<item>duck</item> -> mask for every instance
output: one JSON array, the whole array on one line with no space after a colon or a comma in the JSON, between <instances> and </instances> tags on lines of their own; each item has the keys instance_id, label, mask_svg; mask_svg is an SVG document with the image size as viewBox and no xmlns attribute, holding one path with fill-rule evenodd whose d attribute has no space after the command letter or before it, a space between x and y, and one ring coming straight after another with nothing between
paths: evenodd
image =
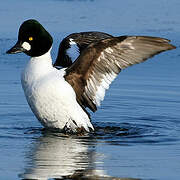
<instances>
[{"instance_id":1,"label":"duck","mask_svg":"<svg viewBox=\"0 0 180 180\"><path fill-rule=\"evenodd\" d=\"M30 57L21 74L21 83L27 101L32 111L41 124L47 129L52 130L57 130L69 134L77 134L93 132L95 129L91 121L90 113L87 110L87 108L93 112L95 112L100 105L104 98L106 90L109 89L110 84L118 75L122 70L132 65L140 63L164 51L171 50L176 48L174 45L170 44L170 40L164 38L147 36L121 36L115 37L105 33L97 32L75 33L67 37L60 43L58 56L54 65L51 55L51 51L53 43L53 39L49 32L35 19L30 19L23 22L19 28L18 39L15 45L7 51L7 54L24 53ZM78 47L79 54L73 61L68 54L69 47L74 46ZM88 39L92 39L90 41L84 42ZM55 66L62 66L62 68L58 68ZM82 35L85 37L83 41Z\"/></svg>"}]
</instances>

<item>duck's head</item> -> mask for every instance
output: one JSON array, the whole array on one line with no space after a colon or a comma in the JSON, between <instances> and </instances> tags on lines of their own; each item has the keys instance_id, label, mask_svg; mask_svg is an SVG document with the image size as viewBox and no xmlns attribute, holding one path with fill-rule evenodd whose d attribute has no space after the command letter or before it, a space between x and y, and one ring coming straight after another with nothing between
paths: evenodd
<instances>
[{"instance_id":1,"label":"duck's head","mask_svg":"<svg viewBox=\"0 0 180 180\"><path fill-rule=\"evenodd\" d=\"M27 54L28 56L35 57L40 56L44 54L49 51L52 46L53 40L51 36L38 21L31 19L22 23L19 30L18 39L17 43L9 50L6 52L9 54L11 54L23 52Z\"/></svg>"}]
</instances>

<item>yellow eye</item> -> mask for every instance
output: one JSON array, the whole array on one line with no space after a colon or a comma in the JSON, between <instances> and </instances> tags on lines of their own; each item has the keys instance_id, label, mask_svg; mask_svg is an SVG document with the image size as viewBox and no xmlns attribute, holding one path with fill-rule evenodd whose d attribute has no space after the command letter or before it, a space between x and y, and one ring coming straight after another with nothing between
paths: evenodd
<instances>
[{"instance_id":1,"label":"yellow eye","mask_svg":"<svg viewBox=\"0 0 180 180\"><path fill-rule=\"evenodd\" d=\"M33 37L29 37L29 41L32 41L33 39Z\"/></svg>"}]
</instances>

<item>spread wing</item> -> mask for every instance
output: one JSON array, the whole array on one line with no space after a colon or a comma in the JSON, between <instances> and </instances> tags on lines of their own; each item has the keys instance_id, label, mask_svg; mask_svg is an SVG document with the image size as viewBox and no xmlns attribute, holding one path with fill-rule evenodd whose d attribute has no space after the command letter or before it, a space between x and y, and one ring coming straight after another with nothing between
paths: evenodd
<instances>
[{"instance_id":1,"label":"spread wing","mask_svg":"<svg viewBox=\"0 0 180 180\"><path fill-rule=\"evenodd\" d=\"M112 37L114 37L106 33L101 32L97 32L93 31L95 32L83 32L70 34L70 35L63 39L59 46L59 48L58 55L54 64L54 66L70 67L69 66L73 64L74 57L71 56L76 56L75 57L75 59L77 58L88 45L94 42L97 42L104 39ZM73 54L71 55L71 52L75 54Z\"/></svg>"},{"instance_id":2,"label":"spread wing","mask_svg":"<svg viewBox=\"0 0 180 180\"><path fill-rule=\"evenodd\" d=\"M71 85L75 91L77 96L77 101L81 106L90 108L93 112L97 110L97 107L104 98L105 94L105 90L109 88L109 86L122 69L126 68L134 64L140 63L144 61L161 52L168 50L175 49L175 46L169 44L169 40L161 38L154 37L140 36L121 36L119 37L114 37L103 40L97 43L94 43L87 47L74 63L70 67L66 69L66 73L65 78Z\"/></svg>"}]
</instances>

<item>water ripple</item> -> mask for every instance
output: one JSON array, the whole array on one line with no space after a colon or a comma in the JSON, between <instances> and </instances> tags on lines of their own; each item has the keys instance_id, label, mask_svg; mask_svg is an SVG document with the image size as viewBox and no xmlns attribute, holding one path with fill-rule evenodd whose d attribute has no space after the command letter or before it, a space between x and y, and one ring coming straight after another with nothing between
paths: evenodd
<instances>
[{"instance_id":1,"label":"water ripple","mask_svg":"<svg viewBox=\"0 0 180 180\"><path fill-rule=\"evenodd\" d=\"M131 122L132 120L128 123L103 122L98 122L94 123L95 130L96 131L88 135L82 136L74 136L74 138L78 138L86 140L90 140L94 139L102 143L107 143L115 145L126 145L147 144L149 145L166 144L175 142L179 140L176 135L180 129L180 125L178 119L174 118L162 117L142 117L140 118L134 118L135 122ZM47 132L42 131L42 127L30 127L29 123L19 122L18 124L4 125L0 125L0 138L28 138L37 137ZM58 133L58 136L65 136L64 134ZM54 136L57 135L57 133L54 133ZM28 117L28 113L26 116Z\"/></svg>"}]
</instances>

